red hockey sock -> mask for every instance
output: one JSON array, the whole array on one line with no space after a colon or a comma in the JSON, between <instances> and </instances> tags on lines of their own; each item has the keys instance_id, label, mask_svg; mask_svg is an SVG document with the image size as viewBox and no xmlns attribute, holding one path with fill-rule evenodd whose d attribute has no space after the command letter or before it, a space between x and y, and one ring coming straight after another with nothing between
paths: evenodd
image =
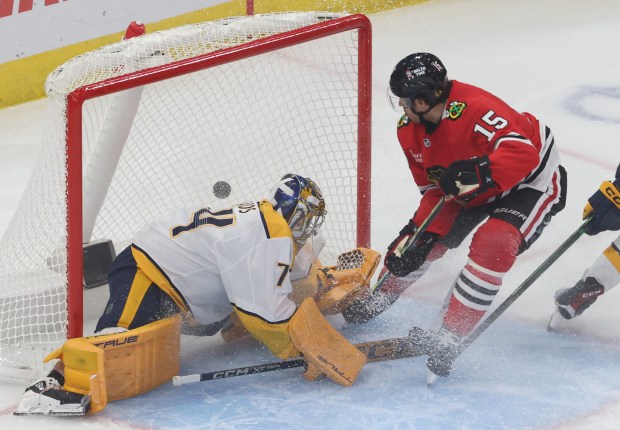
<instances>
[{"instance_id":1,"label":"red hockey sock","mask_svg":"<svg viewBox=\"0 0 620 430\"><path fill-rule=\"evenodd\" d=\"M460 336L464 336L471 332L475 326L489 308L502 282L502 278L515 262L522 236L518 229L505 221L490 218L475 233L471 243L468 262L455 281L452 295L444 319L444 327L450 331Z\"/></svg>"}]
</instances>

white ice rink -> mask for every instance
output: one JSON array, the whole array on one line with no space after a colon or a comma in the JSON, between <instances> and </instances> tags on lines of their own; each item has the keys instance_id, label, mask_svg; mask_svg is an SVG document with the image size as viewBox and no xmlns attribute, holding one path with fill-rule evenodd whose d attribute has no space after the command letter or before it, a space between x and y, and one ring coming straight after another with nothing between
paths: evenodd
<instances>
[{"instance_id":1,"label":"white ice rink","mask_svg":"<svg viewBox=\"0 0 620 430\"><path fill-rule=\"evenodd\" d=\"M457 360L453 374L427 389L422 358L369 364L353 387L346 389L328 381L305 382L299 369L208 382L182 387L165 386L138 398L112 403L103 413L79 418L16 417L11 414L25 386L0 384L0 429L77 429L350 429L620 429L620 291L610 291L577 320L562 324L562 333L549 333L544 330L553 307L552 295L557 288L573 286L583 271L618 234L607 232L595 237L583 237ZM567 208L554 218L537 243L517 260L495 302L501 301L581 224L581 211L586 200L603 180L612 178L620 159L620 3L616 0L432 0L423 4L373 15L373 144L372 247L382 252L415 210L419 197L394 133L400 114L392 111L385 97L388 77L395 63L412 52L425 51L438 55L446 66L450 77L488 89L520 110L532 112L551 127L569 176ZM0 234L4 231L27 183L45 124L45 100L0 110ZM340 316L331 320L349 338L356 341L404 335L412 325L430 326L440 303L466 258L466 249L448 254L390 310L366 326L344 327ZM249 339L214 350L204 338L186 345L182 373L216 370L276 361L266 350Z\"/></svg>"}]
</instances>

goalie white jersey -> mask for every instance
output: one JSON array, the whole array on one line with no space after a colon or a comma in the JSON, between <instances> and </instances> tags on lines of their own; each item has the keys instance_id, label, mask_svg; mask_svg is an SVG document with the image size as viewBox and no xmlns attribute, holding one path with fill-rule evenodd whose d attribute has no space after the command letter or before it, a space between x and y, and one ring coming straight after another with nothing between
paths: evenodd
<instances>
[{"instance_id":1,"label":"goalie white jersey","mask_svg":"<svg viewBox=\"0 0 620 430\"><path fill-rule=\"evenodd\" d=\"M208 208L197 209L181 208L163 218L151 222L134 236L133 243L144 252L167 277L176 291L182 296L196 320L202 324L208 324L222 319L232 311L231 305L248 314L256 316L270 323L285 321L292 316L297 307L287 296L292 290L289 273L294 260L293 242L290 228L282 216L276 212L268 201L241 203L227 209L212 210Z\"/></svg>"}]
</instances>

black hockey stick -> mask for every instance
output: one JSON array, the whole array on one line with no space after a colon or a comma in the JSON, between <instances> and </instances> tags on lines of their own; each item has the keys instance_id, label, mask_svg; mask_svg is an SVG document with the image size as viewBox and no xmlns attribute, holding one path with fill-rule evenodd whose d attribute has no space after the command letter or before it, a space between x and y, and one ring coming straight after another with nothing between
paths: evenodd
<instances>
[{"instance_id":1,"label":"black hockey stick","mask_svg":"<svg viewBox=\"0 0 620 430\"><path fill-rule=\"evenodd\" d=\"M453 358L452 363L468 347L514 302L569 248L584 234L586 225L592 218L588 217L577 230L573 233L530 275L486 318L468 335L460 342L457 355ZM432 336L429 332L427 339Z\"/></svg>"},{"instance_id":2,"label":"black hockey stick","mask_svg":"<svg viewBox=\"0 0 620 430\"><path fill-rule=\"evenodd\" d=\"M431 211L427 217L416 230L416 232L409 238L404 247L402 253L403 254L413 247L421 235L425 232L427 228L439 213L443 207L446 201L446 197L444 195L439 201ZM388 280L391 275L390 271L386 271L378 280L376 284L369 290L372 295L375 291L379 291L383 284Z\"/></svg>"},{"instance_id":3,"label":"black hockey stick","mask_svg":"<svg viewBox=\"0 0 620 430\"><path fill-rule=\"evenodd\" d=\"M224 370L180 376L174 376L172 380L174 386L178 386L196 382L228 378L233 377L267 372L307 366L306 360L301 359L290 360ZM402 337L366 342L354 345L367 356L368 362L375 362L419 356L423 354L420 350L413 345L409 337Z\"/></svg>"}]
</instances>

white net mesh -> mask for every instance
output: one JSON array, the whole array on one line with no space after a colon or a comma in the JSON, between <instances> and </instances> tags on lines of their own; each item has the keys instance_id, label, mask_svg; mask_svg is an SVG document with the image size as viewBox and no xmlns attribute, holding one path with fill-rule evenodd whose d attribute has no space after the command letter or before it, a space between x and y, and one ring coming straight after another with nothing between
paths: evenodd
<instances>
[{"instance_id":1,"label":"white net mesh","mask_svg":"<svg viewBox=\"0 0 620 430\"><path fill-rule=\"evenodd\" d=\"M327 263L342 251L355 247L357 221L358 31L348 31L147 85L143 87L86 101L83 110L82 140L85 207L102 185L108 191L92 227L92 239L112 239L117 252L128 245L132 234L147 221L182 205L224 206L231 203L263 198L282 175L292 172L311 177L320 186L327 204L328 214L322 232L328 243L321 257ZM76 88L136 71L189 58L335 18L341 15L317 13L292 13L233 18L183 27L122 41L78 57L60 67L48 77L49 118L41 155L19 207L0 244L0 366L27 365L24 352L59 345L66 337L66 252L67 228L65 128L66 124L66 96ZM106 142L105 133L123 128L112 122L104 126L106 116L129 120L128 137L117 162L100 162L114 152ZM211 188L220 179L229 183L233 191L227 199L216 199ZM129 100L138 103L134 119L118 107ZM97 183L103 171L112 174L109 187ZM92 223L85 212L85 224Z\"/></svg>"}]
</instances>

